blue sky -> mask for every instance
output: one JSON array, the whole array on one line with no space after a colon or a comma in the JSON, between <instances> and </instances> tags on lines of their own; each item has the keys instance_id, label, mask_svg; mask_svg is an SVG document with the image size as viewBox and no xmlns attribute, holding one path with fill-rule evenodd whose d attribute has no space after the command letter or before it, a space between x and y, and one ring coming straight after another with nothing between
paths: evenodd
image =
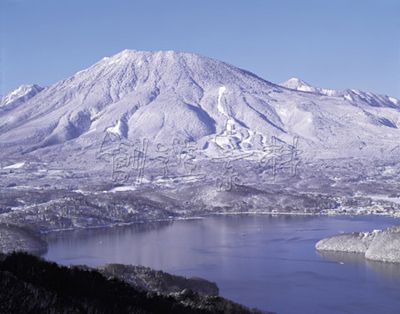
<instances>
[{"instance_id":1,"label":"blue sky","mask_svg":"<svg viewBox=\"0 0 400 314\"><path fill-rule=\"evenodd\" d=\"M105 56L111 55L127 48L146 50L163 50L168 49L198 53L219 59L251 71L268 80L278 83L294 76L320 87L342 89L347 87L382 93L400 98L400 0L337 0L333 1L299 0L168 0L119 1L37 0L0 0L1 28L0 93L3 94L23 83L35 83L45 86L53 83L89 66Z\"/></svg>"}]
</instances>

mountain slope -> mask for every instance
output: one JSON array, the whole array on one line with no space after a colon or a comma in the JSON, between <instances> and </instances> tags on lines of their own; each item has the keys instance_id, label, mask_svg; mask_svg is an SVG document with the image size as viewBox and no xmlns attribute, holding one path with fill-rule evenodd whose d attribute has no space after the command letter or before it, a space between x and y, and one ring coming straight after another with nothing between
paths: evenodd
<instances>
[{"instance_id":1,"label":"mountain slope","mask_svg":"<svg viewBox=\"0 0 400 314\"><path fill-rule=\"evenodd\" d=\"M300 81L292 81L282 87L264 80L251 73L219 61L194 54L169 51L152 52L125 50L111 57L104 58L92 66L43 90L34 97L24 100L23 104L0 113L0 147L9 152L22 150L28 152L57 145L57 149L72 149L98 147L106 134L113 134L131 141L146 138L152 143L171 144L174 138L197 142L201 147L214 154L227 149L250 150L263 150L273 137L289 144L298 136L305 153L315 154L321 152L336 155L350 155L354 151L360 152L366 147L373 149L392 149L398 144L400 120L399 101L387 97L354 91L336 92L314 88Z\"/></svg>"}]
</instances>

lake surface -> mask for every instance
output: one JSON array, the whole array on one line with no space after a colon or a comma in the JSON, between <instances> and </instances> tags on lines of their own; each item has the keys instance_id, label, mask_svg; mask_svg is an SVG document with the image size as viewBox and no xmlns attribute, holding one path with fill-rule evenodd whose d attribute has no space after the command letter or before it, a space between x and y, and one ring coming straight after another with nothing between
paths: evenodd
<instances>
[{"instance_id":1,"label":"lake surface","mask_svg":"<svg viewBox=\"0 0 400 314\"><path fill-rule=\"evenodd\" d=\"M329 313L391 313L396 314L400 313L400 265L368 262L358 255L350 254L330 254L322 256L314 250L315 243L321 238L341 232L360 231L367 231L384 228L400 221L392 218L378 216L358 217L240 215L233 216L216 216L203 219L146 224L123 227L58 233L48 236L49 248L45 258L63 264L85 264L94 266L109 263L139 264L185 276L199 276L217 283L223 296L249 306L284 314L295 313L320 314Z\"/></svg>"}]
</instances>

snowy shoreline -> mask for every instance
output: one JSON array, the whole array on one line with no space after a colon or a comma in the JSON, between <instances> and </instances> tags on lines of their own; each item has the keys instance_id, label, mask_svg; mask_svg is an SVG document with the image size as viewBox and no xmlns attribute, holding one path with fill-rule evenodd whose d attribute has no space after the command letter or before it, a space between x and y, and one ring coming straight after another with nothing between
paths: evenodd
<instances>
[{"instance_id":1,"label":"snowy shoreline","mask_svg":"<svg viewBox=\"0 0 400 314\"><path fill-rule=\"evenodd\" d=\"M400 263L400 225L396 225L383 230L374 230L371 232L358 232L338 234L321 240L316 244L316 250L321 252L325 251L347 253L354 253L361 254L368 260L381 262Z\"/></svg>"},{"instance_id":2,"label":"snowy shoreline","mask_svg":"<svg viewBox=\"0 0 400 314\"><path fill-rule=\"evenodd\" d=\"M396 218L400 218L386 213L330 213L326 212L312 213L299 212L259 211L239 211L237 212L224 212L206 213L200 216L174 217L154 219L150 219L128 222L121 222L101 225L81 227L76 226L68 228L62 228L38 231L36 232L28 229L22 226L18 226L10 225L13 229L3 227L6 224L0 225L0 231L3 235L0 244L0 252L7 253L14 251L25 251L34 254L44 255L47 251L47 245L46 236L53 234L65 232L70 232L88 230L117 228L122 227L138 225L148 225L154 223L158 223L167 222L171 223L179 221L199 220L215 216L233 216L250 215L255 216L259 215L282 216L350 216L386 216ZM316 250L324 250L320 245ZM345 248L336 251L346 252ZM325 250L335 250L333 249L325 248ZM9 241L5 241L6 237Z\"/></svg>"}]
</instances>

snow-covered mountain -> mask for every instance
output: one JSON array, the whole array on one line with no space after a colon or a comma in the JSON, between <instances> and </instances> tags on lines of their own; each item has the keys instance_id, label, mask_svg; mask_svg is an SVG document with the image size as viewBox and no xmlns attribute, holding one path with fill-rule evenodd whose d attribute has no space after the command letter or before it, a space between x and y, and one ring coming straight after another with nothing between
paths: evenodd
<instances>
[{"instance_id":1,"label":"snow-covered mountain","mask_svg":"<svg viewBox=\"0 0 400 314\"><path fill-rule=\"evenodd\" d=\"M280 85L289 89L306 92L316 93L328 96L339 96L337 91L329 89L325 89L316 87L309 84L298 78L294 77L286 81L280 84Z\"/></svg>"},{"instance_id":2,"label":"snow-covered mountain","mask_svg":"<svg viewBox=\"0 0 400 314\"><path fill-rule=\"evenodd\" d=\"M17 88L4 97L0 99L0 112L9 110L13 109L19 105L22 104L36 95L43 90L43 88L39 86L34 84L35 85L22 85Z\"/></svg>"},{"instance_id":3,"label":"snow-covered mountain","mask_svg":"<svg viewBox=\"0 0 400 314\"><path fill-rule=\"evenodd\" d=\"M298 136L303 151L307 153L341 156L370 151L389 151L397 147L400 137L400 103L397 99L351 90L341 92L315 88L297 79L292 79L280 86L262 79L251 73L220 61L194 54L169 51L152 52L125 50L113 56L104 58L92 66L44 89L33 86L10 94L3 98L0 113L0 147L3 152L37 152L44 148L67 149L98 148L105 134L112 134L124 139L133 140L146 138L153 143L169 144L175 138L196 142L205 152L216 153L233 149L240 151L251 150L261 150L274 138L289 144ZM19 105L12 105L17 100Z\"/></svg>"},{"instance_id":4,"label":"snow-covered mountain","mask_svg":"<svg viewBox=\"0 0 400 314\"><path fill-rule=\"evenodd\" d=\"M368 92L352 89L348 89L341 91L330 89L315 87L305 82L298 78L290 78L290 79L280 84L282 86L291 89L299 91L315 93L322 95L331 96L341 97L347 100L351 101L355 103L366 103L371 106L380 107L384 107L399 108L400 104L400 100L384 95L380 95Z\"/></svg>"}]
</instances>

